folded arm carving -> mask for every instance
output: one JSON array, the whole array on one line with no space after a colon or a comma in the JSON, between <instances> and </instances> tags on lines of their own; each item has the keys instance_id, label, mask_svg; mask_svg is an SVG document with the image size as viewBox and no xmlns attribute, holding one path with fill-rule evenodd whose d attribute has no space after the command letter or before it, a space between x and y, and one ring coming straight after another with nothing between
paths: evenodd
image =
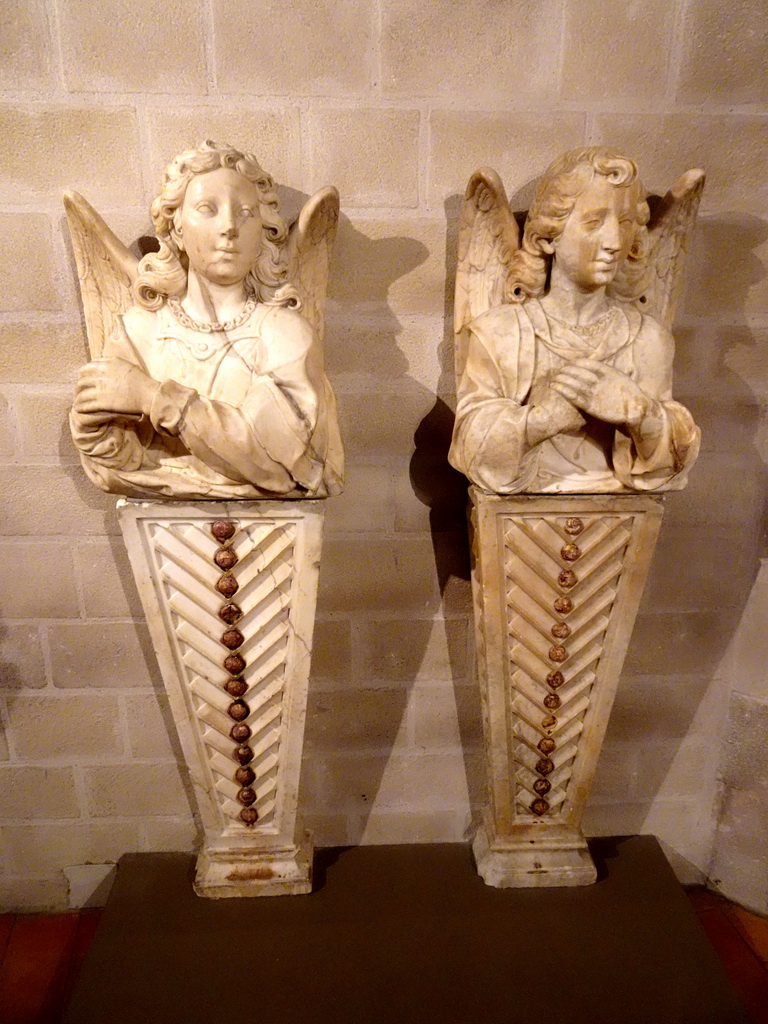
<instances>
[{"instance_id":1,"label":"folded arm carving","mask_svg":"<svg viewBox=\"0 0 768 1024\"><path fill-rule=\"evenodd\" d=\"M478 486L499 493L570 491L575 492L676 489L685 485L687 471L698 453L699 433L686 409L671 399L673 344L670 330L681 288L683 266L704 182L703 171L687 171L651 212L633 162L602 146L568 152L551 166L540 181L521 238L498 174L485 167L469 180L461 216L455 305L457 418L450 460Z\"/></svg>"},{"instance_id":2,"label":"folded arm carving","mask_svg":"<svg viewBox=\"0 0 768 1024\"><path fill-rule=\"evenodd\" d=\"M321 343L330 254L338 216L338 193L329 187L310 199L290 231L279 215L274 183L250 154L206 143L177 157L167 168L162 191L151 207L160 249L138 262L85 200L73 193L65 197L93 362L82 369L70 422L87 473L101 489L137 497L157 495L183 498L322 497L342 489L343 457L333 394L324 373Z\"/></svg>"}]
</instances>

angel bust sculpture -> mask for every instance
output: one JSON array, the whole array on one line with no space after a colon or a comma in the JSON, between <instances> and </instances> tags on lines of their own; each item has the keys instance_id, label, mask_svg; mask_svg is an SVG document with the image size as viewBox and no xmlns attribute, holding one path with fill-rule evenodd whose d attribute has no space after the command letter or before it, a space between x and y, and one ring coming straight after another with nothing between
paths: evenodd
<instances>
[{"instance_id":1,"label":"angel bust sculpture","mask_svg":"<svg viewBox=\"0 0 768 1024\"><path fill-rule=\"evenodd\" d=\"M699 448L699 431L686 408L671 399L673 343L670 329L681 281L682 261L703 185L704 173L695 170L683 175L656 210L654 221L633 161L601 146L570 151L550 165L538 184L520 243L518 228L497 174L486 168L474 173L467 188L460 231L456 297L457 415L449 461L481 489L498 494L666 491L682 488Z\"/></svg>"},{"instance_id":2,"label":"angel bust sculpture","mask_svg":"<svg viewBox=\"0 0 768 1024\"><path fill-rule=\"evenodd\" d=\"M81 370L71 417L72 434L89 478L103 490L136 498L247 499L260 498L299 499L336 495L343 486L343 457L334 397L324 372L321 344L328 257L338 217L338 192L328 187L310 199L290 233L280 215L273 182L251 154L208 142L177 156L166 168L161 193L150 206L160 248L137 261L81 197L70 193L65 199L81 284L92 360Z\"/></svg>"}]
</instances>

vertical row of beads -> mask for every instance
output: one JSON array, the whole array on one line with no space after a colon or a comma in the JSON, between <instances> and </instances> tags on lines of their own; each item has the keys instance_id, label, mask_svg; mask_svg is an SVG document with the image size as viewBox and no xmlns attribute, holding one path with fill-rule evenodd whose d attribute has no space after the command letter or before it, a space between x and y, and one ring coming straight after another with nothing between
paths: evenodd
<instances>
[{"instance_id":1,"label":"vertical row of beads","mask_svg":"<svg viewBox=\"0 0 768 1024\"><path fill-rule=\"evenodd\" d=\"M217 520L211 526L211 533L220 546L215 553L213 560L222 573L216 584L216 589L224 600L217 614L227 627L220 637L221 644L229 653L224 657L223 666L229 676L224 685L225 691L234 699L227 709L228 715L234 721L229 735L236 743L233 754L233 760L238 766L234 773L234 780L240 787L237 798L243 806L239 816L242 822L248 826L254 825L258 819L257 809L252 806L256 800L256 794L251 785L255 779L255 773L250 765L255 754L248 742L251 736L251 730L246 721L250 713L250 707L243 698L249 686L242 675L247 663L240 650L246 638L237 627L243 615L242 608L232 600L240 587L232 571L239 559L231 544L237 532L237 524L227 520Z\"/></svg>"},{"instance_id":2,"label":"vertical row of beads","mask_svg":"<svg viewBox=\"0 0 768 1024\"><path fill-rule=\"evenodd\" d=\"M545 798L552 788L547 776L554 770L555 765L550 755L556 750L556 743L552 736L559 723L555 713L561 707L562 701L556 691L566 682L561 669L552 669L545 679L551 691L544 696L543 704L546 714L540 723L547 734L538 742L538 749L542 756L535 765L538 776L533 786L537 796L531 804L531 809L538 817L546 814L551 807ZM557 664L562 664L569 658L569 652L564 643L571 634L571 629L565 620L575 606L567 593L578 583L578 578L573 569L564 567L559 573L557 581L561 594L554 600L553 610L558 616L551 628L552 638L556 641L548 652L549 660ZM575 563L581 556L581 551L575 543L571 542L563 544L560 553L561 559L569 565ZM568 536L575 538L583 531L584 525L581 519L572 516L566 520L564 529Z\"/></svg>"}]
</instances>

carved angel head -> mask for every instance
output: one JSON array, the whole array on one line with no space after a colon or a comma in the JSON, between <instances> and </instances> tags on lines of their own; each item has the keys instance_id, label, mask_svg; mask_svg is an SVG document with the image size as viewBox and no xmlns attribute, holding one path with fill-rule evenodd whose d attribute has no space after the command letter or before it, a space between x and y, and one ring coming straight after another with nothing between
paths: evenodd
<instances>
[{"instance_id":1,"label":"carved angel head","mask_svg":"<svg viewBox=\"0 0 768 1024\"><path fill-rule=\"evenodd\" d=\"M242 152L228 145L220 146L208 140L195 149L186 151L175 157L165 170L161 193L151 204L151 214L160 245L159 251L145 256L140 263L134 289L139 304L150 310L158 310L168 297L184 294L190 259L186 249L194 250L196 239L189 234L198 230L188 217L184 227L185 197L191 183L200 176L223 169L236 173L252 186L248 191L255 194L262 231L249 233L247 242L251 251L245 254L241 272L247 289L261 301L279 305L298 305L296 291L287 281L288 269L282 248L289 231L278 210L278 199L272 178L262 169L252 154ZM238 269L233 263L233 273L238 277Z\"/></svg>"},{"instance_id":2,"label":"carved angel head","mask_svg":"<svg viewBox=\"0 0 768 1024\"><path fill-rule=\"evenodd\" d=\"M637 298L644 290L648 234L646 227L650 215L643 188L637 176L637 168L632 160L604 147L575 149L563 155L550 166L540 180L525 225L521 246L511 257L504 292L505 301L519 303L544 292L557 241L561 236L580 196L596 184L609 183L611 187L628 191L622 198L631 218L630 234L622 248L628 254L611 275L609 293L628 299Z\"/></svg>"}]
</instances>

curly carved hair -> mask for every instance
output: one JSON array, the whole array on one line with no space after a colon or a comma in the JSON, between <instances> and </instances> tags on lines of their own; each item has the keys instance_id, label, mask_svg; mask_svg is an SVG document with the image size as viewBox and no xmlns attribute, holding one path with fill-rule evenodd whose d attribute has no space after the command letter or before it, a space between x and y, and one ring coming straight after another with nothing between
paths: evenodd
<instances>
[{"instance_id":1,"label":"curly carved hair","mask_svg":"<svg viewBox=\"0 0 768 1024\"><path fill-rule=\"evenodd\" d=\"M159 251L144 256L139 265L139 273L134 289L139 305L151 310L159 310L168 297L182 294L187 285L188 259L173 238L173 229L179 229L182 205L188 184L194 176L223 167L233 169L257 186L259 194L259 210L262 223L262 244L254 265L245 279L246 289L266 304L297 307L299 303L297 291L286 281L287 271L282 252L282 244L288 236L288 229L278 211L278 199L271 176L262 169L252 154L242 152L228 145L219 146L209 140L176 156L165 169L161 192L152 203L150 211L160 245Z\"/></svg>"},{"instance_id":2,"label":"curly carved hair","mask_svg":"<svg viewBox=\"0 0 768 1024\"><path fill-rule=\"evenodd\" d=\"M618 188L633 188L637 197L635 231L630 252L608 289L609 294L628 300L638 298L644 290L648 241L647 224L650 213L643 188L637 176L637 167L633 161L605 147L589 147L570 151L551 164L540 180L526 220L521 247L512 256L505 288L505 301L512 303L520 303L542 294L545 288L552 257L543 250L542 243L556 240L561 234L577 200L598 174L605 177Z\"/></svg>"}]
</instances>

